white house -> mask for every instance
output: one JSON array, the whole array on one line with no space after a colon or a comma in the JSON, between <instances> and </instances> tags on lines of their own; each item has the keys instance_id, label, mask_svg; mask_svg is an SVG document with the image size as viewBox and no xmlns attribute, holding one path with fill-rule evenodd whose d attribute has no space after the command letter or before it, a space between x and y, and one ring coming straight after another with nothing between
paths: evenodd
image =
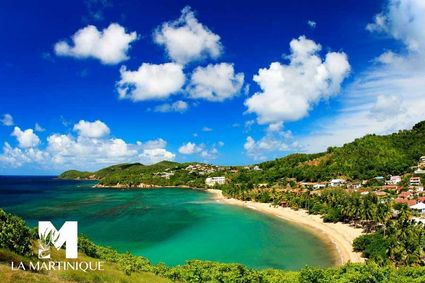
<instances>
[{"instance_id":1,"label":"white house","mask_svg":"<svg viewBox=\"0 0 425 283\"><path fill-rule=\"evenodd\" d=\"M206 178L205 182L207 186L213 186L217 184L217 185L221 185L225 184L225 177L223 176L219 177L210 177Z\"/></svg>"},{"instance_id":2,"label":"white house","mask_svg":"<svg viewBox=\"0 0 425 283\"><path fill-rule=\"evenodd\" d=\"M414 210L418 211L422 213L425 213L425 204L421 202L418 203L409 207L413 210Z\"/></svg>"},{"instance_id":3,"label":"white house","mask_svg":"<svg viewBox=\"0 0 425 283\"><path fill-rule=\"evenodd\" d=\"M401 182L401 177L399 176L391 176L389 181L388 179L386 182L387 185L396 185Z\"/></svg>"},{"instance_id":4,"label":"white house","mask_svg":"<svg viewBox=\"0 0 425 283\"><path fill-rule=\"evenodd\" d=\"M336 187L344 185L346 182L345 180L341 179L332 179L330 182L330 186L332 187Z\"/></svg>"},{"instance_id":5,"label":"white house","mask_svg":"<svg viewBox=\"0 0 425 283\"><path fill-rule=\"evenodd\" d=\"M421 181L420 177L411 177L410 180L410 186L419 186L421 185Z\"/></svg>"}]
</instances>

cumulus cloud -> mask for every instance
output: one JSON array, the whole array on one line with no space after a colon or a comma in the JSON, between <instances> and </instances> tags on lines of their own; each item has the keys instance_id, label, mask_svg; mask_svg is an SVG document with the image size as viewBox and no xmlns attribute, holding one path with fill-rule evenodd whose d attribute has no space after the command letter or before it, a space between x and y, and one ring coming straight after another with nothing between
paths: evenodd
<instances>
[{"instance_id":1,"label":"cumulus cloud","mask_svg":"<svg viewBox=\"0 0 425 283\"><path fill-rule=\"evenodd\" d=\"M192 155L196 154L203 158L209 160L214 159L218 156L218 151L214 143L209 149L205 144L198 144L191 142L187 142L187 143L180 146L179 150L178 150L180 154L187 155ZM224 143L220 142L220 146L224 146Z\"/></svg>"},{"instance_id":2,"label":"cumulus cloud","mask_svg":"<svg viewBox=\"0 0 425 283\"><path fill-rule=\"evenodd\" d=\"M420 0L389 0L387 6L384 11L376 15L373 23L367 24L366 29L372 32L378 32L385 33L394 38L403 42L410 51L418 52L425 56L424 45L425 47L425 35L424 31L425 21L424 13L425 9L425 2Z\"/></svg>"},{"instance_id":3,"label":"cumulus cloud","mask_svg":"<svg viewBox=\"0 0 425 283\"><path fill-rule=\"evenodd\" d=\"M38 136L34 133L33 129L27 129L23 131L18 127L14 127L14 129L11 135L16 137L17 140L20 148L32 148L37 146L40 142L40 140Z\"/></svg>"},{"instance_id":4,"label":"cumulus cloud","mask_svg":"<svg viewBox=\"0 0 425 283\"><path fill-rule=\"evenodd\" d=\"M166 103L159 105L157 105L154 109L155 112L164 112L162 113L169 112L178 112L182 113L186 111L188 109L188 105L185 101L179 100L178 101L171 103Z\"/></svg>"},{"instance_id":5,"label":"cumulus cloud","mask_svg":"<svg viewBox=\"0 0 425 283\"><path fill-rule=\"evenodd\" d=\"M78 132L79 136L91 138L100 138L109 135L110 131L110 130L106 124L99 120L97 120L93 122L89 122L84 120L80 120L77 124L74 125L73 130L77 132Z\"/></svg>"},{"instance_id":6,"label":"cumulus cloud","mask_svg":"<svg viewBox=\"0 0 425 283\"><path fill-rule=\"evenodd\" d=\"M127 98L135 101L139 101L160 99L164 99L177 92L181 89L185 81L185 76L183 72L183 67L180 65L175 63L155 64L144 63L135 71L130 71L123 67L120 69L121 79L117 83L117 88L120 98Z\"/></svg>"},{"instance_id":7,"label":"cumulus cloud","mask_svg":"<svg viewBox=\"0 0 425 283\"><path fill-rule=\"evenodd\" d=\"M38 147L40 141L30 129L23 131L16 127L14 133L19 143L19 147L13 147L8 143L3 144L3 152L0 156L0 166L15 167L20 167L26 164L47 170L63 170L72 168L76 168L82 170L96 170L101 167L118 163L129 162L139 162L147 164L158 162L164 160L173 160L176 155L166 149L167 143L162 139L151 140L144 142L128 143L122 139L118 138L109 138L106 133L106 129L110 130L106 125L94 122L89 122L81 123L81 120L76 126L78 135L64 134L55 133L47 137L47 146L42 149Z\"/></svg>"},{"instance_id":8,"label":"cumulus cloud","mask_svg":"<svg viewBox=\"0 0 425 283\"><path fill-rule=\"evenodd\" d=\"M210 64L205 67L197 67L194 71L191 76L190 82L187 88L189 97L193 99L204 99L210 101L221 102L227 99L229 99L239 94L244 81L244 73L235 73L233 64L223 63L218 64Z\"/></svg>"},{"instance_id":9,"label":"cumulus cloud","mask_svg":"<svg viewBox=\"0 0 425 283\"><path fill-rule=\"evenodd\" d=\"M2 120L1 118L0 121L4 126L12 126L14 125L14 121L12 115L8 114L3 114Z\"/></svg>"},{"instance_id":10,"label":"cumulus cloud","mask_svg":"<svg viewBox=\"0 0 425 283\"><path fill-rule=\"evenodd\" d=\"M291 131L285 131L279 128L279 130L275 129L273 131L267 130L265 135L256 141L252 136L248 136L245 141L244 148L247 155L255 160L264 160L281 156L283 153L287 152L301 149L301 148L298 142L294 140Z\"/></svg>"},{"instance_id":11,"label":"cumulus cloud","mask_svg":"<svg viewBox=\"0 0 425 283\"><path fill-rule=\"evenodd\" d=\"M340 91L341 84L350 72L350 65L344 52L328 52L323 60L318 53L321 49L320 45L304 36L301 36L297 39L293 39L290 43L291 55L288 56L289 64L286 65L279 62L273 62L269 68L260 69L258 73L253 79L260 86L261 91L256 93L245 101L245 104L248 108L247 112L257 114L257 121L262 124L299 120L307 115L310 109L322 99L327 99Z\"/></svg>"},{"instance_id":12,"label":"cumulus cloud","mask_svg":"<svg viewBox=\"0 0 425 283\"><path fill-rule=\"evenodd\" d=\"M198 153L202 151L202 147L194 143L190 142L189 142L185 144L184 144L180 147L179 148L179 153L187 155Z\"/></svg>"},{"instance_id":13,"label":"cumulus cloud","mask_svg":"<svg viewBox=\"0 0 425 283\"><path fill-rule=\"evenodd\" d=\"M57 56L67 56L81 59L84 58L94 58L99 60L104 64L117 64L128 59L127 53L130 47L130 44L137 39L137 33L135 32L127 33L125 28L116 23L112 23L106 28L100 31L93 25L89 25L77 31L72 37L71 44L67 41L60 41L55 44L54 49Z\"/></svg>"},{"instance_id":14,"label":"cumulus cloud","mask_svg":"<svg viewBox=\"0 0 425 283\"><path fill-rule=\"evenodd\" d=\"M190 7L185 7L182 11L180 18L175 21L165 23L154 32L154 41L158 44L165 47L168 57L174 61L184 65L190 62L206 58L216 58L220 56L222 51L222 46L220 42L220 37L198 21Z\"/></svg>"},{"instance_id":15,"label":"cumulus cloud","mask_svg":"<svg viewBox=\"0 0 425 283\"><path fill-rule=\"evenodd\" d=\"M367 27L369 31L382 33L404 44L405 48L398 53L388 50L376 58L370 67L347 86L341 101L342 108L336 112L332 119L324 119L313 125L314 131L307 136L300 137L300 141L308 151L315 152L324 150L331 145L340 145L367 134L387 134L403 129L411 128L415 123L425 119L425 67L425 57L423 52L425 48L425 34L424 23L425 5L424 1L404 0L389 0L384 10L375 17L374 22Z\"/></svg>"}]
</instances>

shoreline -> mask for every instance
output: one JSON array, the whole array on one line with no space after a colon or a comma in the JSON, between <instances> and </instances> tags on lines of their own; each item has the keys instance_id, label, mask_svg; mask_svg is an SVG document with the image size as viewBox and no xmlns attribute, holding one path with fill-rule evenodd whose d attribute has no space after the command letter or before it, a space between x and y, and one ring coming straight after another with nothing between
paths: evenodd
<instances>
[{"instance_id":1,"label":"shoreline","mask_svg":"<svg viewBox=\"0 0 425 283\"><path fill-rule=\"evenodd\" d=\"M363 230L360 228L355 228L343 223L324 223L320 215L310 215L304 209L296 210L286 207L274 207L269 203L262 203L250 201L245 201L224 197L221 190L213 189L206 189L205 191L212 194L214 199L215 200L220 203L240 206L273 216L297 225L308 230L318 237L327 244L328 244L335 259L335 265L340 266L349 262L354 263L363 263L365 260L360 253L353 251L352 243L354 239L363 234Z\"/></svg>"}]
</instances>

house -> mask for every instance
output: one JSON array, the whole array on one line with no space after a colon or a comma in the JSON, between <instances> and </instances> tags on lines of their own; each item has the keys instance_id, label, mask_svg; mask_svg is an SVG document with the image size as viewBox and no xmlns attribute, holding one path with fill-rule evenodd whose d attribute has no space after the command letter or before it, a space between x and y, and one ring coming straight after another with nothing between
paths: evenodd
<instances>
[{"instance_id":1,"label":"house","mask_svg":"<svg viewBox=\"0 0 425 283\"><path fill-rule=\"evenodd\" d=\"M421 181L420 177L411 177L410 180L410 182L409 182L411 186L419 186L421 185Z\"/></svg>"},{"instance_id":2,"label":"house","mask_svg":"<svg viewBox=\"0 0 425 283\"><path fill-rule=\"evenodd\" d=\"M411 193L409 192L403 192L399 194L398 197L398 198L402 198L406 199L411 196Z\"/></svg>"},{"instance_id":3,"label":"house","mask_svg":"<svg viewBox=\"0 0 425 283\"><path fill-rule=\"evenodd\" d=\"M420 163L425 164L425 156L421 156L419 160Z\"/></svg>"},{"instance_id":4,"label":"house","mask_svg":"<svg viewBox=\"0 0 425 283\"><path fill-rule=\"evenodd\" d=\"M219 177L210 177L206 178L205 182L207 186L221 185L225 184L225 177L223 176Z\"/></svg>"},{"instance_id":5,"label":"house","mask_svg":"<svg viewBox=\"0 0 425 283\"><path fill-rule=\"evenodd\" d=\"M379 197L387 196L386 195L386 193L382 191L375 191L375 194Z\"/></svg>"},{"instance_id":6,"label":"house","mask_svg":"<svg viewBox=\"0 0 425 283\"><path fill-rule=\"evenodd\" d=\"M262 171L262 169L257 165L256 164L253 168L254 171Z\"/></svg>"},{"instance_id":7,"label":"house","mask_svg":"<svg viewBox=\"0 0 425 283\"><path fill-rule=\"evenodd\" d=\"M409 207L413 210L418 211L421 213L425 213L425 204L422 202L420 202L414 205L412 205Z\"/></svg>"},{"instance_id":8,"label":"house","mask_svg":"<svg viewBox=\"0 0 425 283\"><path fill-rule=\"evenodd\" d=\"M377 176L373 179L375 179L379 181L383 181L386 179L382 176Z\"/></svg>"},{"instance_id":9,"label":"house","mask_svg":"<svg viewBox=\"0 0 425 283\"><path fill-rule=\"evenodd\" d=\"M348 187L353 189L356 190L360 189L362 186L362 184L360 183L353 183L349 186Z\"/></svg>"},{"instance_id":10,"label":"house","mask_svg":"<svg viewBox=\"0 0 425 283\"><path fill-rule=\"evenodd\" d=\"M412 206L416 204L416 200L411 200L399 198L397 198L396 197L395 202L402 204L407 204L408 206Z\"/></svg>"},{"instance_id":11,"label":"house","mask_svg":"<svg viewBox=\"0 0 425 283\"><path fill-rule=\"evenodd\" d=\"M330 182L330 186L332 187L336 187L344 185L346 182L345 180L341 179L332 179Z\"/></svg>"},{"instance_id":12,"label":"house","mask_svg":"<svg viewBox=\"0 0 425 283\"><path fill-rule=\"evenodd\" d=\"M396 185L401 182L401 177L399 176L391 176L390 179L385 181L386 185Z\"/></svg>"},{"instance_id":13,"label":"house","mask_svg":"<svg viewBox=\"0 0 425 283\"><path fill-rule=\"evenodd\" d=\"M380 189L390 191L394 191L398 192L402 190L403 188L401 186L393 185L385 185Z\"/></svg>"}]
</instances>

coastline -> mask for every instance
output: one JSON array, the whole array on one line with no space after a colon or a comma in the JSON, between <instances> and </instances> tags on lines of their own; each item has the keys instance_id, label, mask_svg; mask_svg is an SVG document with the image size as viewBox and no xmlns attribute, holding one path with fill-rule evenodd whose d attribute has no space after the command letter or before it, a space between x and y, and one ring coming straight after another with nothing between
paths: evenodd
<instances>
[{"instance_id":1,"label":"coastline","mask_svg":"<svg viewBox=\"0 0 425 283\"><path fill-rule=\"evenodd\" d=\"M320 215L310 215L304 210L296 210L286 207L274 207L267 203L262 203L250 201L243 201L231 198L224 197L221 190L213 189L208 189L204 191L212 194L214 199L218 202L226 204L235 205L243 207L274 216L305 228L320 238L331 247L335 260L337 266L343 265L349 262L356 263L363 263L365 260L360 253L353 251L352 243L354 239L363 234L363 230L360 228L355 228L343 223L324 223Z\"/></svg>"}]
</instances>

